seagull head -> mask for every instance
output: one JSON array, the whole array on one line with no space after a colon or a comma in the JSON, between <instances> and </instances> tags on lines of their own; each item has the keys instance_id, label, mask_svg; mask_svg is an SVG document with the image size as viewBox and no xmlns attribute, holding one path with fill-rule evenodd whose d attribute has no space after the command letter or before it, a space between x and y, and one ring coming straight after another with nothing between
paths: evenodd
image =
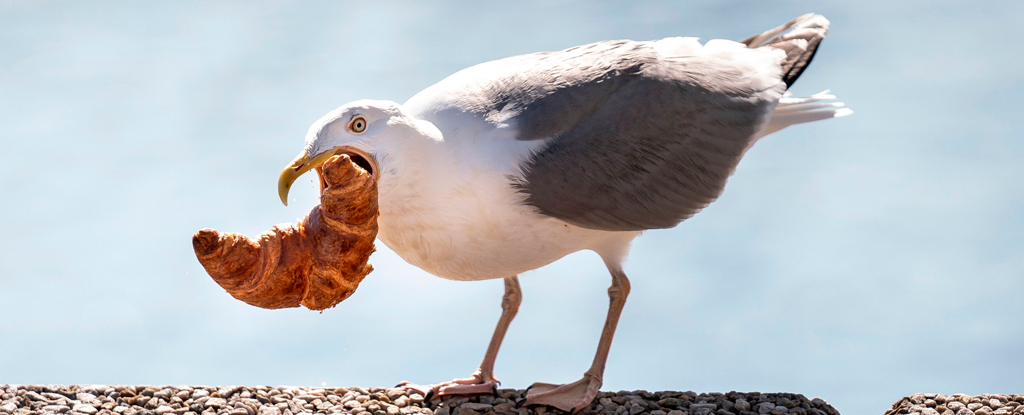
<instances>
[{"instance_id":1,"label":"seagull head","mask_svg":"<svg viewBox=\"0 0 1024 415\"><path fill-rule=\"evenodd\" d=\"M342 106L328 113L312 124L306 136L304 149L291 163L282 170L279 179L279 194L282 202L287 206L287 196L293 182L304 173L318 167L335 155L346 154L358 165L379 180L381 171L378 161L394 145L393 141L400 138L401 132L414 122L403 110L399 104L390 101L368 100L360 100Z\"/></svg>"}]
</instances>

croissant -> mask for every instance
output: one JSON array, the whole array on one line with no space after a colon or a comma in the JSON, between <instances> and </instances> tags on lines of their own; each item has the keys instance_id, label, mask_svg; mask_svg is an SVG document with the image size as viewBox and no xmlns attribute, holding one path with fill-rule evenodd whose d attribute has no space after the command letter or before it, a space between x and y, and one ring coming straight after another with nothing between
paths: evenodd
<instances>
[{"instance_id":1,"label":"croissant","mask_svg":"<svg viewBox=\"0 0 1024 415\"><path fill-rule=\"evenodd\" d=\"M377 221L378 211L376 182L371 175L353 162L347 154L333 157L316 170L320 177L321 203L297 224L278 224L254 239L235 233L221 233L213 229L202 229L193 236L193 246L198 259L211 277L233 297L254 306L271 309L304 306L315 311L332 307L351 295L366 275L373 270L367 262L378 230Z\"/></svg>"}]
</instances>

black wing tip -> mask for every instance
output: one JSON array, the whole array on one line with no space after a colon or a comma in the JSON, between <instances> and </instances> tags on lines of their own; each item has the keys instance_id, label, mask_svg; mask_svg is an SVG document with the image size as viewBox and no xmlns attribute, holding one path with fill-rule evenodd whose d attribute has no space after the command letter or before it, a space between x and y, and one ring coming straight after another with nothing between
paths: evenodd
<instances>
[{"instance_id":1,"label":"black wing tip","mask_svg":"<svg viewBox=\"0 0 1024 415\"><path fill-rule=\"evenodd\" d=\"M788 90L791 86L797 80L811 63L817 52L820 44L824 37L822 36L814 39L809 43L807 49L788 69L782 79L786 84Z\"/></svg>"},{"instance_id":2,"label":"black wing tip","mask_svg":"<svg viewBox=\"0 0 1024 415\"><path fill-rule=\"evenodd\" d=\"M783 75L781 79L789 89L810 64L817 52L819 46L828 31L830 23L823 15L812 13L807 13L780 26L760 34L755 35L739 42L751 48L762 47L776 48L785 52L789 56L781 63Z\"/></svg>"}]
</instances>

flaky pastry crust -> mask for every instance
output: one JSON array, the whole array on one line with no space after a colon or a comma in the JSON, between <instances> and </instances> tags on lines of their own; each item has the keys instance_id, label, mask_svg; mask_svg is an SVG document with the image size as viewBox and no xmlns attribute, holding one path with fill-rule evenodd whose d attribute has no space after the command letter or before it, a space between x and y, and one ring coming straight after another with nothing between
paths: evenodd
<instances>
[{"instance_id":1,"label":"flaky pastry crust","mask_svg":"<svg viewBox=\"0 0 1024 415\"><path fill-rule=\"evenodd\" d=\"M332 158L316 170L321 179L321 203L298 223L277 225L253 239L234 233L221 233L212 229L202 229L193 236L193 246L198 259L212 278L233 297L254 306L271 309L304 306L315 311L332 307L351 295L362 280L373 268L366 262L374 249L374 242L378 229L377 223L378 209L376 180L370 174L358 166L345 154Z\"/></svg>"}]
</instances>

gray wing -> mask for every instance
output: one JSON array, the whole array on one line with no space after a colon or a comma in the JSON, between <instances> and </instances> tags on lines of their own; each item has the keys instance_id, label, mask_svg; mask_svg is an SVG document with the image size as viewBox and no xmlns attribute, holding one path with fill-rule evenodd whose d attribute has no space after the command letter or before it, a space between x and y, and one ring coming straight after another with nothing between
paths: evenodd
<instances>
[{"instance_id":1,"label":"gray wing","mask_svg":"<svg viewBox=\"0 0 1024 415\"><path fill-rule=\"evenodd\" d=\"M495 125L506 123L516 127L518 140L550 139L549 144L529 161L523 177L513 183L526 195L525 202L548 215L585 228L620 231L673 227L714 201L721 194L727 179L768 118L785 89L778 63L785 54L764 52L743 56L709 54L695 39L673 38L655 42L609 41L556 52L520 56L479 65L442 82L410 100L424 118L452 119L430 115L454 110L480 117ZM759 50L741 47L736 54ZM426 101L437 96L448 97L441 101Z\"/></svg>"}]
</instances>

